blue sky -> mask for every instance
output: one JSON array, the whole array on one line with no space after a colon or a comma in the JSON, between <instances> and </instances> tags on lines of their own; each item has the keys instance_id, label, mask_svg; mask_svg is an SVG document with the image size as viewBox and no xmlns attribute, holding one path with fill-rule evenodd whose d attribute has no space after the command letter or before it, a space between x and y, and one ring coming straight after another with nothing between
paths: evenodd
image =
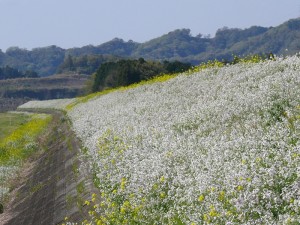
<instances>
[{"instance_id":1,"label":"blue sky","mask_svg":"<svg viewBox=\"0 0 300 225\"><path fill-rule=\"evenodd\" d=\"M294 0L180 0L0 0L0 35L0 47L4 52L8 47L15 46L29 49L54 45L64 48L79 47L90 44L98 45L116 37L137 42L143 42L162 35L176 29L189 28L193 35L201 34L214 36L216 30L225 26L232 28L247 28L253 25L257 25L267 27L276 26L290 19L300 17L300 0Z\"/></svg>"}]
</instances>

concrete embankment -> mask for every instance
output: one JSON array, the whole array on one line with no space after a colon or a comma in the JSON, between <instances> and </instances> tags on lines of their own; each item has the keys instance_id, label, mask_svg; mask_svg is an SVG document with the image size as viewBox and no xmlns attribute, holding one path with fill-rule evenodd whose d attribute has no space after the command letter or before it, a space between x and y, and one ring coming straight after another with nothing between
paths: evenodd
<instances>
[{"instance_id":1,"label":"concrete embankment","mask_svg":"<svg viewBox=\"0 0 300 225\"><path fill-rule=\"evenodd\" d=\"M17 177L12 183L12 189L8 200L4 205L4 213L0 214L0 225L30 225L41 224L45 225L60 224L64 222L64 218L68 217L71 221L80 223L87 215L84 205L84 201L90 198L93 187L92 183L87 171L80 169L80 142L70 128L70 123L63 113L59 112L47 112L53 114L53 120L46 134L39 139L41 149L29 160L24 165Z\"/></svg>"}]
</instances>

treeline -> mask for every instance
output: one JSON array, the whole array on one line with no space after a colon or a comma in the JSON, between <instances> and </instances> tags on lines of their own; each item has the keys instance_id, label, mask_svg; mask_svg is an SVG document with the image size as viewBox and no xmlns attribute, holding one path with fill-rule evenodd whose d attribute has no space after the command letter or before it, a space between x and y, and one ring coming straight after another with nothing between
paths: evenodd
<instances>
[{"instance_id":1,"label":"treeline","mask_svg":"<svg viewBox=\"0 0 300 225\"><path fill-rule=\"evenodd\" d=\"M64 60L62 64L60 64L59 68L58 66L57 73L64 73L73 72L79 74L83 74L90 75L94 73L95 73L102 63L109 62L114 62L121 59L122 58L117 56L111 55L97 55L91 54L93 55L87 55L77 56L67 55Z\"/></svg>"},{"instance_id":2,"label":"treeline","mask_svg":"<svg viewBox=\"0 0 300 225\"><path fill-rule=\"evenodd\" d=\"M39 77L37 73L34 71L28 70L24 72L18 70L8 66L4 66L6 67L0 67L0 80L10 79L21 78L37 78Z\"/></svg>"},{"instance_id":3,"label":"treeline","mask_svg":"<svg viewBox=\"0 0 300 225\"><path fill-rule=\"evenodd\" d=\"M147 60L165 61L163 60L187 62L196 65L209 60L229 60L232 55L239 55L244 56L254 54L260 54L268 52L272 52L276 55L290 55L295 54L300 51L300 18L296 18L288 21L276 27L266 27L255 26L245 29L232 28L224 27L217 30L214 37L200 34L193 36L189 29L178 29L143 43L138 43L131 40L127 41L117 38L102 44L96 46L90 45L79 48L63 49L54 45L30 50L14 47L7 49L5 53L0 50L0 66L10 66L18 69L22 71L30 70L35 71L41 76L47 76L70 71L81 74L93 74L101 64L110 61L115 61L121 59L133 59L143 58Z\"/></svg>"},{"instance_id":4,"label":"treeline","mask_svg":"<svg viewBox=\"0 0 300 225\"><path fill-rule=\"evenodd\" d=\"M123 86L127 86L131 84L137 83L144 80L148 80L154 77L158 76L162 74L171 74L183 72L187 71L193 68L190 63L185 63L177 61L172 62L166 61L162 62L156 61L147 61L142 58L137 59L139 60L122 60L115 62L111 62L103 63L97 71L93 76L93 80L89 87L87 88L89 92L95 92L118 87ZM232 65L244 62L249 62L256 63L267 60L276 60L276 59L273 53L267 53L265 54L255 54L243 57L232 55L230 60L225 60L217 61L219 60L209 61L199 66L204 65L208 66L217 64L224 66L228 65Z\"/></svg>"},{"instance_id":5,"label":"treeline","mask_svg":"<svg viewBox=\"0 0 300 225\"><path fill-rule=\"evenodd\" d=\"M142 58L137 59L139 60L122 60L115 62L111 62L103 63L94 75L94 81L91 88L92 92L100 91L105 89L118 87L121 86L125 86L145 80L150 79L160 74L169 73L174 73L183 72L191 68L191 64L187 63L183 63L178 61L172 62L166 61L162 62L147 61Z\"/></svg>"}]
</instances>

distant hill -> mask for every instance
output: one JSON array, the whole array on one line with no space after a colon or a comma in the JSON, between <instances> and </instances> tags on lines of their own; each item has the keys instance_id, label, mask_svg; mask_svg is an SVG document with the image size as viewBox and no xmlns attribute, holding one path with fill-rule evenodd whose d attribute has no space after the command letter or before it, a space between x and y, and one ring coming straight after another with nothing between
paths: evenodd
<instances>
[{"instance_id":1,"label":"distant hill","mask_svg":"<svg viewBox=\"0 0 300 225\"><path fill-rule=\"evenodd\" d=\"M56 73L59 71L72 71L91 74L103 63L120 58L138 58L142 57L148 60L166 60L171 61L176 60L195 64L212 59L226 60L231 59L233 54L237 55L262 54L271 52L278 55L290 55L300 51L300 18L292 19L276 27L271 27L267 28L258 26L253 26L247 29L229 28L224 27L218 30L214 38L204 37L202 35L192 36L189 29L178 29L162 36L143 43L138 43L131 40L127 42L121 39L117 38L97 46L90 45L79 48L63 49L56 46L52 46L40 48L36 48L30 51L16 47L9 48L5 53L0 50L0 66L4 67L7 65L25 71L36 71L39 76L48 76ZM70 60L78 62L82 62L86 57L91 55L95 56L87 60L85 66L77 65L68 67ZM104 58L100 60L94 58L100 55ZM89 69L85 68L89 65Z\"/></svg>"}]
</instances>

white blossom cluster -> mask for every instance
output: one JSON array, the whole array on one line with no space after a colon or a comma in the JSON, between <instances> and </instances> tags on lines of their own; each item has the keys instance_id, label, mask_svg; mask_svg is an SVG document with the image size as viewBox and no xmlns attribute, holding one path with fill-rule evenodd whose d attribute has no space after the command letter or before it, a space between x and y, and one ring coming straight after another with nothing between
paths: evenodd
<instances>
[{"instance_id":1,"label":"white blossom cluster","mask_svg":"<svg viewBox=\"0 0 300 225\"><path fill-rule=\"evenodd\" d=\"M18 168L17 166L0 166L0 201L3 200L4 195L8 193L9 189L7 186L7 180L11 179L15 174Z\"/></svg>"},{"instance_id":2,"label":"white blossom cluster","mask_svg":"<svg viewBox=\"0 0 300 225\"><path fill-rule=\"evenodd\" d=\"M139 214L146 214L145 218L151 218L155 221L180 221L186 224L286 224L300 222L300 146L299 142L300 120L300 57L295 56L257 63L244 63L218 68L211 68L189 75L183 74L165 82L142 86L124 91L118 91L95 98L86 103L77 105L68 113L73 123L74 130L85 146L90 157L89 166L96 174L101 188L105 187L112 191L107 193L109 201L118 193L130 202L131 206L140 206ZM126 202L123 213L130 208Z\"/></svg>"},{"instance_id":3,"label":"white blossom cluster","mask_svg":"<svg viewBox=\"0 0 300 225\"><path fill-rule=\"evenodd\" d=\"M66 106L74 102L76 100L74 99L52 99L54 100L41 101L37 100L35 101L30 101L18 107L20 109L41 108L39 109L65 109Z\"/></svg>"}]
</instances>

